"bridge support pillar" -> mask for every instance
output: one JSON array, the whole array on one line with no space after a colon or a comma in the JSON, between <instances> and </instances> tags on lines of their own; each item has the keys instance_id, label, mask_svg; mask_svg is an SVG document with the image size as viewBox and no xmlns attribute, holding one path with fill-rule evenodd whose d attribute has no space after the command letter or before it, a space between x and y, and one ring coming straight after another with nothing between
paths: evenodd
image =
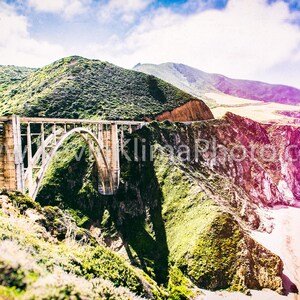
<instances>
[{"instance_id":1,"label":"bridge support pillar","mask_svg":"<svg viewBox=\"0 0 300 300\"><path fill-rule=\"evenodd\" d=\"M20 124L19 117L13 115L9 120L3 123L3 128L0 139L1 143L0 166L1 170L3 165L3 173L0 174L0 180L4 189L11 191L17 190L25 193L24 182L24 176L21 141Z\"/></svg>"},{"instance_id":2,"label":"bridge support pillar","mask_svg":"<svg viewBox=\"0 0 300 300\"><path fill-rule=\"evenodd\" d=\"M110 167L112 172L113 180L115 186L113 187L114 191L116 191L118 187L119 182L120 172L119 150L119 145L118 128L117 124L112 124L111 127L111 154Z\"/></svg>"}]
</instances>

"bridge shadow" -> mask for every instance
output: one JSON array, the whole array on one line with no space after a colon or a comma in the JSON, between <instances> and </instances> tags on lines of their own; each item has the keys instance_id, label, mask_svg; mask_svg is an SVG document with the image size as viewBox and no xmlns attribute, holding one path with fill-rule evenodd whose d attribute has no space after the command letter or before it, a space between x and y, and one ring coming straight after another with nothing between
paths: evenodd
<instances>
[{"instance_id":1,"label":"bridge shadow","mask_svg":"<svg viewBox=\"0 0 300 300\"><path fill-rule=\"evenodd\" d=\"M140 267L160 284L166 284L168 279L168 255L169 253L167 245L164 225L161 214L161 208L160 206L155 209L150 210L150 220L145 221L146 214L132 218L126 218L126 221L118 228L122 234L124 244L128 255L132 264Z\"/></svg>"},{"instance_id":2,"label":"bridge shadow","mask_svg":"<svg viewBox=\"0 0 300 300\"><path fill-rule=\"evenodd\" d=\"M155 174L153 163L149 158L144 161L142 161L140 156L137 162L128 162L124 157L121 161L121 177L123 181L116 196L115 197L110 209L111 213L120 232L128 255L131 260L131 263L142 268L147 273L153 277L160 284L166 284L168 280L168 262L169 252L167 242L165 227L162 215L162 206L163 196ZM129 144L129 150L132 145Z\"/></svg>"}]
</instances>

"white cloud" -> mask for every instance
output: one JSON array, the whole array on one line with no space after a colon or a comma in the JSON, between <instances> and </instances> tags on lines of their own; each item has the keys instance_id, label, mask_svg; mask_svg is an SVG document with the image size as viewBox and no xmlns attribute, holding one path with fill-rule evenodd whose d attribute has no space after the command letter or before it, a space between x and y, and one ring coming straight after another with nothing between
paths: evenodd
<instances>
[{"instance_id":1,"label":"white cloud","mask_svg":"<svg viewBox=\"0 0 300 300\"><path fill-rule=\"evenodd\" d=\"M138 62L159 63L168 61L181 62L211 72L219 72L233 77L259 79L258 74L266 74L267 70L287 60L295 59L300 43L300 31L298 26L292 25L290 21L295 17L289 10L287 4L281 2L277 2L270 6L263 0L230 0L225 10L208 10L185 16L180 15L166 9L162 9L155 12L154 16L150 16L134 29L125 39L117 42L115 38L106 51L102 48L99 54L116 63L127 67L131 67Z\"/></svg>"},{"instance_id":2,"label":"white cloud","mask_svg":"<svg viewBox=\"0 0 300 300\"><path fill-rule=\"evenodd\" d=\"M28 4L36 10L42 12L56 13L60 13L69 18L73 17L73 16L82 14L87 11L88 8L91 2L91 0L28 0Z\"/></svg>"},{"instance_id":3,"label":"white cloud","mask_svg":"<svg viewBox=\"0 0 300 300\"><path fill-rule=\"evenodd\" d=\"M136 14L140 12L145 10L150 4L153 0L109 0L106 4L102 5L100 5L99 10L99 17L100 21L105 22L111 21L114 18L118 17L122 19L122 21L124 21L128 23L132 23L135 19Z\"/></svg>"},{"instance_id":4,"label":"white cloud","mask_svg":"<svg viewBox=\"0 0 300 300\"><path fill-rule=\"evenodd\" d=\"M0 29L1 27L0 36L0 64L26 65L35 67L44 65L65 55L64 49L60 46L51 44L45 41L36 40L31 37L28 31L28 22L26 17L18 15L12 6L11 6L0 1Z\"/></svg>"}]
</instances>

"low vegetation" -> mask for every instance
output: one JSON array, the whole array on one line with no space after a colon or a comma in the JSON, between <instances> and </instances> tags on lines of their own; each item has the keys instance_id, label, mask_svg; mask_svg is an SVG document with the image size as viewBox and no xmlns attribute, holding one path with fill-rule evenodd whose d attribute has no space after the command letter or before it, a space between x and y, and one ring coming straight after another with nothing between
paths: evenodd
<instances>
[{"instance_id":1,"label":"low vegetation","mask_svg":"<svg viewBox=\"0 0 300 300\"><path fill-rule=\"evenodd\" d=\"M76 139L71 140L69 146L60 151L48 169L36 202L21 194L2 191L0 197L0 296L6 299L166 299L178 300L195 298L203 293L200 289L240 291L248 294L250 289L268 288L283 293L281 276L283 267L280 258L258 244L246 233L245 225L248 221L257 229L260 223L245 193L228 178L210 170L203 157L203 163L189 162L185 163L169 154L167 145L173 145L176 151L179 143L190 144L200 132L209 135L210 128L223 128L222 119L189 126L168 121L161 123L154 122L133 133L133 137L146 140L146 148L154 144L154 159L145 161L139 156L136 162L121 158L121 184L115 196L101 196L98 192L98 176L93 160L86 151L82 151L80 141ZM139 119L152 116L191 100L191 96L152 76L122 69L108 63L76 57L68 57L27 75L15 85L8 84L1 92L0 114L20 114L30 116L81 118ZM127 153L133 158L134 142L129 142L126 147ZM239 211L248 210L243 216Z\"/></svg>"},{"instance_id":2,"label":"low vegetation","mask_svg":"<svg viewBox=\"0 0 300 300\"><path fill-rule=\"evenodd\" d=\"M0 296L6 299L15 299L15 297L22 299L139 299L143 297L157 299L164 297L164 293L160 289L147 275L128 264L124 259L98 243L89 231L84 231L76 225L74 219L65 211L61 210L57 207L42 207L21 194L1 192L0 201ZM31 208L24 209L24 202Z\"/></svg>"},{"instance_id":3,"label":"low vegetation","mask_svg":"<svg viewBox=\"0 0 300 300\"><path fill-rule=\"evenodd\" d=\"M25 78L31 73L35 71L35 69L28 68L24 67L6 66L0 66L0 93L1 93L22 81Z\"/></svg>"}]
</instances>

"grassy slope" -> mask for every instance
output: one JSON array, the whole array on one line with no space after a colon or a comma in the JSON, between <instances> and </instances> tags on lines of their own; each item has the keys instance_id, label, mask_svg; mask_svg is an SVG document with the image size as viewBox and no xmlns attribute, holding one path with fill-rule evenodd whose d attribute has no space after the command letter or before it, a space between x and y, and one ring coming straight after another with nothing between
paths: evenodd
<instances>
[{"instance_id":1,"label":"grassy slope","mask_svg":"<svg viewBox=\"0 0 300 300\"><path fill-rule=\"evenodd\" d=\"M25 196L19 194L11 193L0 196L0 299L9 299L58 299L139 299L141 295L148 298L163 298L164 294L147 275L132 267L121 257L99 244L89 231L76 226L74 219L66 212L56 207L42 207Z\"/></svg>"},{"instance_id":2,"label":"grassy slope","mask_svg":"<svg viewBox=\"0 0 300 300\"><path fill-rule=\"evenodd\" d=\"M168 156L164 151L156 153L154 163L130 163L123 161L122 168L122 183L117 197L101 197L97 192L97 183L95 171L86 155L79 163L75 160L73 151L61 151L60 156L64 159L54 161L48 172L38 199L42 204L58 205L67 208L73 214L78 225L88 227L94 222L101 223L101 230L106 231L108 241L113 233L121 236L131 262L141 268L160 284L167 286L171 293L168 299L185 299L193 294L192 288L196 286L212 289L225 288L244 291L248 288L264 288L281 289L281 281L279 277L282 267L280 259L257 244L247 236L231 214L225 211L208 195L199 188L199 182L192 180L190 167L179 164L170 164ZM146 114L153 114L171 107L181 101L187 101L190 96L153 77L115 67L107 63L71 57L57 62L32 74L18 86L5 93L4 100L0 106L1 112L66 117L89 117L93 116L109 118L141 118ZM3 239L13 240L16 244L16 253L24 253L27 244L38 252L37 256L29 250L34 267L46 268L44 276L33 270L23 270L16 266L16 271L7 274L17 274L17 281L9 281L10 276L3 276L2 285L8 286L7 293L13 292L10 287L15 286L20 293L39 293L35 289L45 290L43 283L52 275L53 284L52 291L64 294L78 292L70 281L76 281L72 276L63 285L58 284L61 277L69 276L71 270L77 277L84 276L84 285L88 286L92 277L101 277L127 287L133 292L143 295L147 293L139 280L116 255L101 246L77 245L71 250L71 259L64 249L67 231L62 230L66 219L59 209L48 208L42 210L51 224L42 224L44 228L62 242L48 244L49 240L33 239L41 228L36 232L29 231L28 235L16 226L11 227L12 234L8 235L3 232ZM171 137L175 133L180 136L180 132L185 129L175 125L154 125L137 134L147 138L151 137L156 144L163 149L165 142L174 143ZM10 222L4 215L3 228L8 231ZM63 276L56 276L55 268L62 272ZM220 194L228 192L219 185ZM82 231L78 236L87 237ZM118 271L110 268L112 263ZM104 98L98 100L102 92ZM46 266L50 262L50 269Z\"/></svg>"},{"instance_id":3,"label":"grassy slope","mask_svg":"<svg viewBox=\"0 0 300 300\"><path fill-rule=\"evenodd\" d=\"M170 260L190 279L200 287L214 290L225 288L244 291L248 288L259 288L266 287L280 291L281 284L280 271L282 264L281 259L252 240L244 231L231 214L227 212L214 201L201 192L197 183L190 177L186 171L177 166L170 163L168 156L159 151L154 164L156 174L163 196L162 212L165 223L166 232L170 254Z\"/></svg>"},{"instance_id":4,"label":"grassy slope","mask_svg":"<svg viewBox=\"0 0 300 300\"><path fill-rule=\"evenodd\" d=\"M64 117L75 118L89 118L94 117L112 119L142 119L146 116L152 116L166 110L172 109L194 97L155 77L115 66L109 63L77 57L68 57L55 62L32 73L17 86L7 90L0 94L1 101L0 106L0 114L18 114L30 116Z\"/></svg>"}]
</instances>

